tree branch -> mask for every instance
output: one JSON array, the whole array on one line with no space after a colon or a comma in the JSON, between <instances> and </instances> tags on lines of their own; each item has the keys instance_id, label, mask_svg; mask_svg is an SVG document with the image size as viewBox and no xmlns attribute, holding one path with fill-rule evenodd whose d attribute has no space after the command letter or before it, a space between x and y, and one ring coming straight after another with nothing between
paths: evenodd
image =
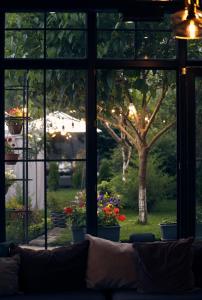
<instances>
[{"instance_id":1,"label":"tree branch","mask_svg":"<svg viewBox=\"0 0 202 300\"><path fill-rule=\"evenodd\" d=\"M174 121L172 122L165 127L156 134L147 147L148 150L150 150L153 145L160 137L160 136L170 129L171 127L175 125L176 121Z\"/></svg>"},{"instance_id":2,"label":"tree branch","mask_svg":"<svg viewBox=\"0 0 202 300\"><path fill-rule=\"evenodd\" d=\"M165 97L166 94L168 90L168 86L164 84L163 88L162 86L162 91L161 95L158 100L155 108L152 114L146 127L144 131L144 132L145 137L147 133L158 112L160 108L162 102Z\"/></svg>"}]
</instances>

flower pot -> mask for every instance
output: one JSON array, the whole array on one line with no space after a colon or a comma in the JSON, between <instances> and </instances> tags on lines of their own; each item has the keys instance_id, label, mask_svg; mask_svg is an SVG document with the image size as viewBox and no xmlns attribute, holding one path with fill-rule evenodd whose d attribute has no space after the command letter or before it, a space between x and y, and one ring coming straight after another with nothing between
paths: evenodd
<instances>
[{"instance_id":1,"label":"flower pot","mask_svg":"<svg viewBox=\"0 0 202 300\"><path fill-rule=\"evenodd\" d=\"M160 224L160 227L162 240L176 240L177 238L177 224L175 223L170 223L166 224Z\"/></svg>"},{"instance_id":2,"label":"flower pot","mask_svg":"<svg viewBox=\"0 0 202 300\"><path fill-rule=\"evenodd\" d=\"M18 123L12 124L14 123L10 123L8 122L7 124L9 132L11 133L9 134L15 134L13 135L17 134L20 134L22 130L22 124Z\"/></svg>"},{"instance_id":3,"label":"flower pot","mask_svg":"<svg viewBox=\"0 0 202 300\"><path fill-rule=\"evenodd\" d=\"M53 222L54 227L58 227L65 228L66 226L66 218L67 218L65 213L63 212L57 212L53 211L50 213L52 224Z\"/></svg>"},{"instance_id":4,"label":"flower pot","mask_svg":"<svg viewBox=\"0 0 202 300\"><path fill-rule=\"evenodd\" d=\"M117 241L117 243L120 239L120 226L118 225L114 225L116 226L99 226L98 229L98 237L113 241Z\"/></svg>"},{"instance_id":5,"label":"flower pot","mask_svg":"<svg viewBox=\"0 0 202 300\"><path fill-rule=\"evenodd\" d=\"M82 241L85 239L86 229L86 227L85 226L81 227L77 227L73 226L71 228L72 232L72 236L73 240L74 243Z\"/></svg>"},{"instance_id":6,"label":"flower pot","mask_svg":"<svg viewBox=\"0 0 202 300\"><path fill-rule=\"evenodd\" d=\"M15 153L5 153L5 158L7 166L8 165L15 165L18 160L19 154Z\"/></svg>"}]
</instances>

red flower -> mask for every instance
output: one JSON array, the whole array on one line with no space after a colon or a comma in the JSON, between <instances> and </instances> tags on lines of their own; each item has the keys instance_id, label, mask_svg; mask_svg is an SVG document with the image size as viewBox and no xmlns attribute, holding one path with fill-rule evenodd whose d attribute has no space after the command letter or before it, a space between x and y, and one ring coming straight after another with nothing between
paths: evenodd
<instances>
[{"instance_id":1,"label":"red flower","mask_svg":"<svg viewBox=\"0 0 202 300\"><path fill-rule=\"evenodd\" d=\"M119 214L119 208L115 207L114 210L114 212L116 215Z\"/></svg>"},{"instance_id":2,"label":"red flower","mask_svg":"<svg viewBox=\"0 0 202 300\"><path fill-rule=\"evenodd\" d=\"M124 215L119 215L118 218L119 221L125 221L126 220L126 216Z\"/></svg>"},{"instance_id":3,"label":"red flower","mask_svg":"<svg viewBox=\"0 0 202 300\"><path fill-rule=\"evenodd\" d=\"M71 215L73 211L74 210L70 207L66 207L65 206L64 211L67 215Z\"/></svg>"}]
</instances>

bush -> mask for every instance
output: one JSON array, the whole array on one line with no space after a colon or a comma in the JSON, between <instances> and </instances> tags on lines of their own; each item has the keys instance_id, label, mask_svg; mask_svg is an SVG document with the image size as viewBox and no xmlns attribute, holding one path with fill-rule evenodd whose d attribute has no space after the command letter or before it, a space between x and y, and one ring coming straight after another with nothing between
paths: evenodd
<instances>
[{"instance_id":1,"label":"bush","mask_svg":"<svg viewBox=\"0 0 202 300\"><path fill-rule=\"evenodd\" d=\"M111 182L107 181L102 181L97 187L98 192L101 194L103 194L108 193L109 195L113 192L113 188Z\"/></svg>"},{"instance_id":2,"label":"bush","mask_svg":"<svg viewBox=\"0 0 202 300\"><path fill-rule=\"evenodd\" d=\"M82 162L77 162L74 168L74 170L72 178L72 182L73 188L77 189L81 189L84 188L85 184L85 174L84 163Z\"/></svg>"},{"instance_id":3,"label":"bush","mask_svg":"<svg viewBox=\"0 0 202 300\"><path fill-rule=\"evenodd\" d=\"M53 191L58 189L59 187L59 175L58 164L55 162L50 162L49 166L48 179L48 187L50 191Z\"/></svg>"},{"instance_id":4,"label":"bush","mask_svg":"<svg viewBox=\"0 0 202 300\"><path fill-rule=\"evenodd\" d=\"M174 199L176 196L176 181L174 176L170 176L162 171L159 167L158 162L155 157L150 157L148 161L147 172L147 200L148 210L151 211L155 206L155 204L166 199ZM138 209L138 168L130 167L129 166L126 183L122 181L122 175L120 174L114 177L111 181L112 189L117 193L121 195L122 202L125 207ZM133 165L139 165L137 163Z\"/></svg>"},{"instance_id":5,"label":"bush","mask_svg":"<svg viewBox=\"0 0 202 300\"><path fill-rule=\"evenodd\" d=\"M99 170L98 182L106 181L110 180L112 176L111 161L105 158L101 160Z\"/></svg>"}]
</instances>

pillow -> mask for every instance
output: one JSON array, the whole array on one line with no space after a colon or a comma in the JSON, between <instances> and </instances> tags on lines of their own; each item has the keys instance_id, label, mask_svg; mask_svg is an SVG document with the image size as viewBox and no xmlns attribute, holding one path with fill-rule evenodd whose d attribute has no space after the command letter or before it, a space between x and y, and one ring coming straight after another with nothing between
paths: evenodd
<instances>
[{"instance_id":1,"label":"pillow","mask_svg":"<svg viewBox=\"0 0 202 300\"><path fill-rule=\"evenodd\" d=\"M16 255L12 257L0 257L0 296L5 295L12 295L18 292L18 274L20 262L20 258L19 255Z\"/></svg>"},{"instance_id":2,"label":"pillow","mask_svg":"<svg viewBox=\"0 0 202 300\"><path fill-rule=\"evenodd\" d=\"M133 249L132 244L126 243L122 243L114 242L100 238L94 237L86 233L85 238L90 241L88 258L86 278L88 288L104 289L113 288L136 288L137 282L137 278L136 271L134 263L134 253Z\"/></svg>"},{"instance_id":3,"label":"pillow","mask_svg":"<svg viewBox=\"0 0 202 300\"><path fill-rule=\"evenodd\" d=\"M88 247L89 243L87 240L68 247L61 247L50 250L35 250L17 247L11 248L11 254L19 253L21 258L21 263L19 275L19 282L21 290L27 292L51 292L64 291L83 288L85 287L85 275L87 263Z\"/></svg>"},{"instance_id":4,"label":"pillow","mask_svg":"<svg viewBox=\"0 0 202 300\"><path fill-rule=\"evenodd\" d=\"M138 261L138 277L138 291L142 292L151 293L174 293L183 292L187 290L191 290L194 286L194 283L192 269L192 255L191 246L193 241L192 237L188 239L181 239L176 241L162 242L157 242L142 244L144 243L135 243L133 244Z\"/></svg>"}]
</instances>

